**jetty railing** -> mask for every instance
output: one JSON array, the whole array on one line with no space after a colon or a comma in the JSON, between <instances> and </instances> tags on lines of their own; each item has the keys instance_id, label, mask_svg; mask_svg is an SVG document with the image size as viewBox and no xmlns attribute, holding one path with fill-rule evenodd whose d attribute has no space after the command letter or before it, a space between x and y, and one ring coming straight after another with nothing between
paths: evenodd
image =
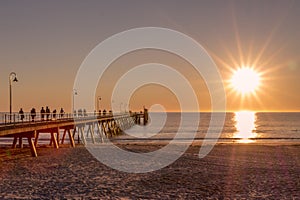
<instances>
[{"instance_id":1,"label":"jetty railing","mask_svg":"<svg viewBox=\"0 0 300 200\"><path fill-rule=\"evenodd\" d=\"M127 112L113 113L109 112L107 113L91 112L82 114L74 113L59 113L53 114L55 113L48 113L48 118L46 113L43 114L39 112L34 114L34 118L32 114L33 113L28 112L21 114L15 112L11 114L8 112L1 112L0 115L0 125L12 125L29 122L43 122L59 120L65 120L74 119L74 120L86 117L110 117L119 115L132 114L131 112ZM138 114L137 113L136 111L134 114Z\"/></svg>"}]
</instances>

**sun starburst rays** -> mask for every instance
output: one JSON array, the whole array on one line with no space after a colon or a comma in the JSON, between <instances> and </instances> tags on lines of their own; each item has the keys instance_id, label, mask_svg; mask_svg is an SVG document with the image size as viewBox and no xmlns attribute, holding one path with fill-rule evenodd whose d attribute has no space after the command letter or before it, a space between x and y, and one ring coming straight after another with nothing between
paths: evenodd
<instances>
[{"instance_id":1,"label":"sun starburst rays","mask_svg":"<svg viewBox=\"0 0 300 200\"><path fill-rule=\"evenodd\" d=\"M224 82L227 98L227 104L230 110L250 109L263 111L270 106L265 103L272 98L269 94L278 92L278 88L272 88L274 81L280 78L276 71L280 70L286 63L280 62L275 58L283 52L286 46L284 44L279 47L274 49L270 49L273 43L274 37L280 25L280 20L274 27L267 36L264 42L260 43L257 43L256 38L248 38L248 42L245 43L239 32L238 25L235 16L233 12L233 26L235 49L226 44L220 45L223 50L223 55L212 54L213 58L224 68L223 75L225 77ZM238 71L245 68L247 68L251 78L247 82L242 78L234 78L234 85L233 82L233 75ZM253 81L259 82L256 85ZM247 84L249 84L249 88L247 90ZM238 87L246 87L243 89ZM273 100L275 103L276 99Z\"/></svg>"}]
</instances>

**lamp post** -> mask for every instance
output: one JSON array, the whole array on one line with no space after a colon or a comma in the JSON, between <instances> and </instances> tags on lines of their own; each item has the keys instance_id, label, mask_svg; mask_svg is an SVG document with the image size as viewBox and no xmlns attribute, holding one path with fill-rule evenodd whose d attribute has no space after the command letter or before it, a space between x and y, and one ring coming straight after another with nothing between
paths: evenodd
<instances>
[{"instance_id":1,"label":"lamp post","mask_svg":"<svg viewBox=\"0 0 300 200\"><path fill-rule=\"evenodd\" d=\"M75 105L75 95L77 95L78 94L76 89L73 89L72 95L73 99L72 97L73 102L71 103L73 103L72 108L72 112L74 115L75 111L75 107L74 109Z\"/></svg>"},{"instance_id":2,"label":"lamp post","mask_svg":"<svg viewBox=\"0 0 300 200\"><path fill-rule=\"evenodd\" d=\"M11 122L12 108L12 82L18 82L18 80L15 72L11 72L9 75L9 90L10 106L10 120Z\"/></svg>"},{"instance_id":3,"label":"lamp post","mask_svg":"<svg viewBox=\"0 0 300 200\"><path fill-rule=\"evenodd\" d=\"M97 111L96 112L98 113L100 109L100 105L101 97L99 95L97 98Z\"/></svg>"}]
</instances>

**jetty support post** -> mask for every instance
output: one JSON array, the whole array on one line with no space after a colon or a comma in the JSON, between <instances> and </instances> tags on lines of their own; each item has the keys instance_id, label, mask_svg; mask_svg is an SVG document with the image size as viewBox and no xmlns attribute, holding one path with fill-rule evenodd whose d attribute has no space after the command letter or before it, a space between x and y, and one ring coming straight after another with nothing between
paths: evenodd
<instances>
[{"instance_id":1,"label":"jetty support post","mask_svg":"<svg viewBox=\"0 0 300 200\"><path fill-rule=\"evenodd\" d=\"M147 110L144 106L144 111L143 115L144 113L143 120L145 126L148 122L148 108Z\"/></svg>"}]
</instances>

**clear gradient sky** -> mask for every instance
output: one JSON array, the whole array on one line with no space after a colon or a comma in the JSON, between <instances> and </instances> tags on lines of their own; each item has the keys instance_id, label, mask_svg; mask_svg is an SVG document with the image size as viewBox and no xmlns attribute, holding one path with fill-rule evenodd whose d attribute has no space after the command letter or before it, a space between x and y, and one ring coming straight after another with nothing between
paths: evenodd
<instances>
[{"instance_id":1,"label":"clear gradient sky","mask_svg":"<svg viewBox=\"0 0 300 200\"><path fill-rule=\"evenodd\" d=\"M300 72L300 1L286 0L270 0L228 1L222 0L198 1L178 1L174 0L156 1L123 0L95 1L78 1L74 0L50 1L34 1L30 0L22 1L0 1L0 111L4 112L9 110L8 74L12 71L17 73L19 82L13 85L13 110L17 112L21 106L27 112L33 107L39 110L41 106L47 106L58 109L62 106L67 111L71 111L73 83L78 69L86 56L99 43L112 35L132 28L152 26L170 28L184 33L198 41L209 53L216 63L221 73L226 90L228 111L239 110L286 111L300 111L300 86L299 82ZM200 76L195 75L186 62L167 53L149 50L149 51L134 52L122 57L112 64L111 71L99 84L97 95L102 95L101 107L109 109L109 94L112 87L109 83L118 77L126 67L147 62L160 62L171 66L185 74L197 91L201 110L210 110L210 100L204 83ZM178 111L178 103L173 95L166 89L156 86L147 86L137 91L134 95L130 106L133 110L156 103L161 103L170 111ZM261 73L261 86L255 95L242 96L231 89L228 83L233 71L243 65L251 66Z\"/></svg>"}]
</instances>

